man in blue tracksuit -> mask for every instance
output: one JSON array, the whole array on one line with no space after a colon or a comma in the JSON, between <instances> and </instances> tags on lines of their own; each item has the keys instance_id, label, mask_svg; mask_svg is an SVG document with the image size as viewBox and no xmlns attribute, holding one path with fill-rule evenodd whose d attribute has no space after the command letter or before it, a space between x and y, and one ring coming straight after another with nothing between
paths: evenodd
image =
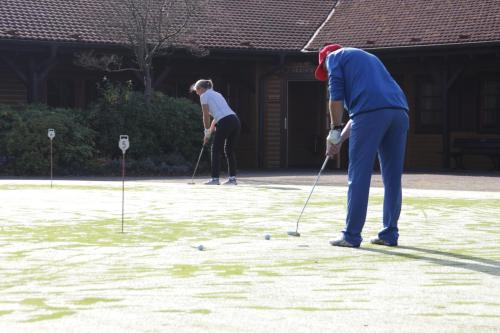
<instances>
[{"instance_id":1,"label":"man in blue tracksuit","mask_svg":"<svg viewBox=\"0 0 500 333\"><path fill-rule=\"evenodd\" d=\"M332 157L339 152L343 142L349 137L348 193L346 225L341 237L330 242L332 246L359 247L362 240L361 233L366 219L370 182L375 158L378 153L384 186L383 227L375 238L371 239L371 243L380 245L397 246L398 240L398 223L402 201L402 192L401 181L403 169L407 133L409 125L408 106L404 93L377 57L360 49L344 47L337 44L332 44L324 47L319 54L319 64L315 74L318 80L328 81L330 99L329 104L331 123L331 129L327 138L327 155ZM350 119L344 127L341 124L344 106L348 109Z\"/></svg>"}]
</instances>

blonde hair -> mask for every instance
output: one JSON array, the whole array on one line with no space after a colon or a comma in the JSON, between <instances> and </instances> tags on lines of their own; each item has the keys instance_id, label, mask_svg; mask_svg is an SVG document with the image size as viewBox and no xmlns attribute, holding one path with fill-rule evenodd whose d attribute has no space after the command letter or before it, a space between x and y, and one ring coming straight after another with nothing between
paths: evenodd
<instances>
[{"instance_id":1,"label":"blonde hair","mask_svg":"<svg viewBox=\"0 0 500 333\"><path fill-rule=\"evenodd\" d=\"M211 79L201 79L197 81L190 87L190 91L194 91L198 89L198 88L211 89L213 88L213 83Z\"/></svg>"}]
</instances>

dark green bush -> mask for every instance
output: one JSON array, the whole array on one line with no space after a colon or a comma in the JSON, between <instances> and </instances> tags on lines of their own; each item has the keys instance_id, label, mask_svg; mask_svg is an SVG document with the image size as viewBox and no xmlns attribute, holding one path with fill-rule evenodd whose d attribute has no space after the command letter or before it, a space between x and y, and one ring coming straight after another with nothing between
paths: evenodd
<instances>
[{"instance_id":1,"label":"dark green bush","mask_svg":"<svg viewBox=\"0 0 500 333\"><path fill-rule=\"evenodd\" d=\"M95 155L94 142L95 132L86 126L85 120L81 113L75 110L52 108L42 105L30 105L23 108L14 108L4 107L0 108L0 118L2 122L0 129L0 153L3 157L4 161L2 169L2 174L23 175L48 175L50 168L50 141L47 135L48 128L55 128L56 136L53 142L54 158L54 169L59 174L73 174L77 175L88 171L89 163Z\"/></svg>"},{"instance_id":2,"label":"dark green bush","mask_svg":"<svg viewBox=\"0 0 500 333\"><path fill-rule=\"evenodd\" d=\"M119 136L125 134L130 137L130 147L126 154L128 175L147 176L189 174L201 147L202 131L201 113L199 106L186 99L173 98L160 93L155 93L150 103L146 103L142 93L132 91L130 85L114 84L105 81L100 88L101 98L87 110L76 110L53 108L42 105L32 105L21 107L0 107L0 173L6 175L49 175L50 141L47 135L48 128L55 128L56 136L53 142L54 156L54 171L56 175L120 175L122 153L118 146Z\"/></svg>"},{"instance_id":3,"label":"dark green bush","mask_svg":"<svg viewBox=\"0 0 500 333\"><path fill-rule=\"evenodd\" d=\"M184 98L173 98L157 92L153 96L149 106L145 101L143 93L131 91L130 86L105 83L101 90L102 98L90 108L88 115L90 125L98 134L96 138L96 148L100 158L109 160L103 165L104 169L113 169L114 160L121 158L121 152L118 148L118 142L119 136L125 134L129 136L130 144L126 157L129 161L127 165L127 173L134 175L153 175L184 174L192 168L193 160L201 146L202 134L202 124L199 106Z\"/></svg>"},{"instance_id":4,"label":"dark green bush","mask_svg":"<svg viewBox=\"0 0 500 333\"><path fill-rule=\"evenodd\" d=\"M9 156L7 150L6 139L9 133L11 133L13 125L19 121L19 113L11 107L5 106L0 105L0 170L7 164L9 160Z\"/></svg>"}]
</instances>

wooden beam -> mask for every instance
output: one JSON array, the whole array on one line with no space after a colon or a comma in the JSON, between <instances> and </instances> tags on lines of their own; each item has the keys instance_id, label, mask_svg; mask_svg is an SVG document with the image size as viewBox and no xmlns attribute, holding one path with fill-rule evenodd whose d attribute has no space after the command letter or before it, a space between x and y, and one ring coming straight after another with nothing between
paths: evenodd
<instances>
[{"instance_id":1,"label":"wooden beam","mask_svg":"<svg viewBox=\"0 0 500 333\"><path fill-rule=\"evenodd\" d=\"M28 62L28 82L27 86L28 90L27 98L29 103L39 102L39 98L38 94L39 90L39 85L38 74L36 70L36 64L35 60L32 56Z\"/></svg>"},{"instance_id":2,"label":"wooden beam","mask_svg":"<svg viewBox=\"0 0 500 333\"><path fill-rule=\"evenodd\" d=\"M58 47L52 44L50 52L50 57L38 65L36 70L38 73L38 79L39 81L43 81L51 70L54 68L58 61L57 60L57 53Z\"/></svg>"},{"instance_id":3,"label":"wooden beam","mask_svg":"<svg viewBox=\"0 0 500 333\"><path fill-rule=\"evenodd\" d=\"M23 84L27 85L28 83L28 78L25 72L24 73L20 66L16 64L13 60L4 55L0 55L0 59L8 65L14 72L23 83Z\"/></svg>"},{"instance_id":4,"label":"wooden beam","mask_svg":"<svg viewBox=\"0 0 500 333\"><path fill-rule=\"evenodd\" d=\"M45 67L41 69L42 70L38 72L38 79L40 82L44 80L48 75L48 74L57 64L57 60L54 60L53 62L47 63Z\"/></svg>"},{"instance_id":5,"label":"wooden beam","mask_svg":"<svg viewBox=\"0 0 500 333\"><path fill-rule=\"evenodd\" d=\"M443 127L442 143L443 159L443 167L448 170L450 166L450 142L449 119L449 86L448 86L451 81L449 78L449 64L445 56L444 63L444 69L442 73L442 84L443 106L443 113L442 117Z\"/></svg>"},{"instance_id":6,"label":"wooden beam","mask_svg":"<svg viewBox=\"0 0 500 333\"><path fill-rule=\"evenodd\" d=\"M40 85L45 80L49 73L58 63L57 55L58 47L53 44L50 49L50 56L44 60L39 60L41 56L32 54L26 64L25 62L23 67L10 57L4 55L0 55L0 59L9 66L23 83L27 90L27 99L28 103L36 102L40 102Z\"/></svg>"},{"instance_id":7,"label":"wooden beam","mask_svg":"<svg viewBox=\"0 0 500 333\"><path fill-rule=\"evenodd\" d=\"M443 136L442 140L443 150L443 166L446 170L450 168L450 160L451 156L450 149L450 138L451 140L449 124L450 119L449 110L449 93L450 89L463 72L466 66L463 64L450 76L449 64L447 56L444 59L444 67L442 84L443 104Z\"/></svg>"},{"instance_id":8,"label":"wooden beam","mask_svg":"<svg viewBox=\"0 0 500 333\"><path fill-rule=\"evenodd\" d=\"M466 66L464 65L466 64L462 64L453 74L450 78L448 78L446 86L446 88L448 91L451 87L453 85L463 72Z\"/></svg>"},{"instance_id":9,"label":"wooden beam","mask_svg":"<svg viewBox=\"0 0 500 333\"><path fill-rule=\"evenodd\" d=\"M50 48L50 56L46 59L38 64L36 70L38 71L36 72L41 72L48 66L56 60L58 47L53 45Z\"/></svg>"}]
</instances>

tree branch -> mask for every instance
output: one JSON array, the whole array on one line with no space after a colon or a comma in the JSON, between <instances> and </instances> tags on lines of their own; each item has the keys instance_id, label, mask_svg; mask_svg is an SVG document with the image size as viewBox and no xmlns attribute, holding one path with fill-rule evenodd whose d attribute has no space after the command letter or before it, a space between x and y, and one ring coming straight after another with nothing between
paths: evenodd
<instances>
[{"instance_id":1,"label":"tree branch","mask_svg":"<svg viewBox=\"0 0 500 333\"><path fill-rule=\"evenodd\" d=\"M107 26L103 27L103 31L107 34L111 31L123 44L133 52L136 68L122 68L123 58L116 55L109 55L95 54L93 51L89 53L81 53L75 56L75 63L85 67L111 72L132 71L143 74L146 90L151 86L153 59L171 49L180 40L179 36L183 34L189 35L189 25L197 10L203 8L199 4L206 3L210 0L108 0L104 2L110 6L112 15ZM192 50L201 49L190 38L179 44ZM145 91L146 96L151 95L151 91Z\"/></svg>"}]
</instances>

